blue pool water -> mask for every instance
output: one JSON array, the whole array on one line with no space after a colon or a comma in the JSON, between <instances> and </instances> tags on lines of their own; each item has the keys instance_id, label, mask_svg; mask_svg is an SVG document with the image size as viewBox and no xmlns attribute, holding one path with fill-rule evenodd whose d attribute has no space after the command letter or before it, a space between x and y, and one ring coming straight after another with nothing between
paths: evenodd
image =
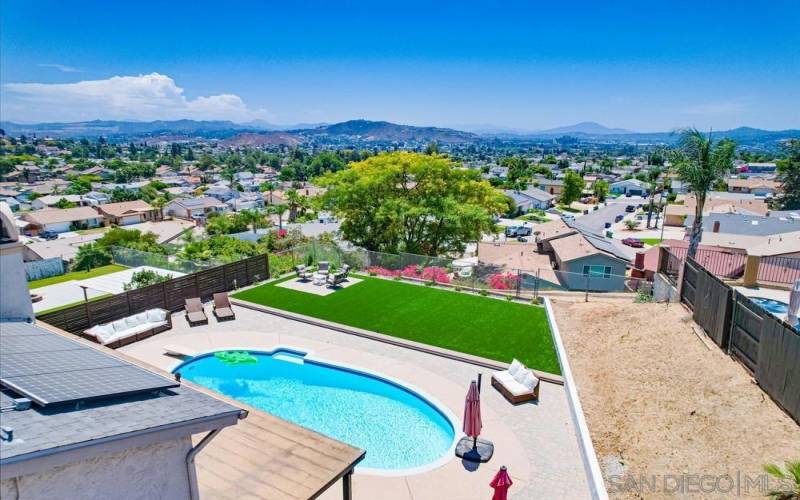
<instances>
[{"instance_id":1,"label":"blue pool water","mask_svg":"<svg viewBox=\"0 0 800 500\"><path fill-rule=\"evenodd\" d=\"M442 458L449 450L455 437L453 424L440 410L414 392L386 380L361 372L305 359L303 354L281 349L271 353L249 352L257 359L257 363L229 364L218 359L212 354L193 358L175 368L186 379L277 416L368 451L360 466L372 469L398 470L424 466Z\"/></svg>"},{"instance_id":2,"label":"blue pool water","mask_svg":"<svg viewBox=\"0 0 800 500\"><path fill-rule=\"evenodd\" d=\"M784 315L788 313L788 304L780 301L759 297L749 297L750 300L763 308L769 312L773 314L780 315Z\"/></svg>"}]
</instances>

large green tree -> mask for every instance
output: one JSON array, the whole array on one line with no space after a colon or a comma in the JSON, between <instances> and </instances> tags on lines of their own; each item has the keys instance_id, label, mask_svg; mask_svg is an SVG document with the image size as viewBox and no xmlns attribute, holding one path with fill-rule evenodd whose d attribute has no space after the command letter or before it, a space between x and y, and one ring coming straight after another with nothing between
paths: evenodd
<instances>
[{"instance_id":1,"label":"large green tree","mask_svg":"<svg viewBox=\"0 0 800 500\"><path fill-rule=\"evenodd\" d=\"M775 197L774 202L775 208L786 210L793 210L800 209L800 139L791 139L785 143L783 147L788 153L787 158L778 162L777 169L777 181L781 183L782 193Z\"/></svg>"},{"instance_id":2,"label":"large green tree","mask_svg":"<svg viewBox=\"0 0 800 500\"><path fill-rule=\"evenodd\" d=\"M585 181L578 173L568 169L564 179L564 186L560 200L562 204L569 206L574 201L579 200L585 186Z\"/></svg>"},{"instance_id":3,"label":"large green tree","mask_svg":"<svg viewBox=\"0 0 800 500\"><path fill-rule=\"evenodd\" d=\"M82 270L89 271L95 268L110 264L112 259L110 253L107 248L95 243L88 243L79 247L73 262L73 266L75 270Z\"/></svg>"},{"instance_id":4,"label":"large green tree","mask_svg":"<svg viewBox=\"0 0 800 500\"><path fill-rule=\"evenodd\" d=\"M478 240L482 234L493 229L493 217L510 209L510 200L481 179L479 171L462 169L445 157L407 152L381 153L346 169L320 178L320 184L328 188L322 201L343 219L341 228L344 238L369 250L393 252L402 251L411 253L433 255L454 251L462 252L467 242Z\"/></svg>"},{"instance_id":5,"label":"large green tree","mask_svg":"<svg viewBox=\"0 0 800 500\"><path fill-rule=\"evenodd\" d=\"M672 160L680 178L694 194L696 201L694 218L690 233L688 256L694 257L700 243L702 236L703 211L708 193L716 182L730 172L735 151L735 142L726 138L715 142L710 134L706 135L695 129L689 129L681 132L678 148L672 152Z\"/></svg>"}]
</instances>

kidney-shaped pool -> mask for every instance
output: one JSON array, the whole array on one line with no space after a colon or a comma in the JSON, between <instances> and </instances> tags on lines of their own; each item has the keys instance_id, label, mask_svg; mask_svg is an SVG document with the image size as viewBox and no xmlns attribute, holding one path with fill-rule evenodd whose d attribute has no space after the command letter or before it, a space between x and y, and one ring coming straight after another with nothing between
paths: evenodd
<instances>
[{"instance_id":1,"label":"kidney-shaped pool","mask_svg":"<svg viewBox=\"0 0 800 500\"><path fill-rule=\"evenodd\" d=\"M271 352L253 352L238 357L224 352L204 354L185 361L174 369L183 378L290 421L367 451L365 459L359 466L362 471L382 473L411 473L432 466L449 455L455 440L454 425L441 409L419 394L390 380L361 371L309 359L301 352L282 348Z\"/></svg>"}]
</instances>

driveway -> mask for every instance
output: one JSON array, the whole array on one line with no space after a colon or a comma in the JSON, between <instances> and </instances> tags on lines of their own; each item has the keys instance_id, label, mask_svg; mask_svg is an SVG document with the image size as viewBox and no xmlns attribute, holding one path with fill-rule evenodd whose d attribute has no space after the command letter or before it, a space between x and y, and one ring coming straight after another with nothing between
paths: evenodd
<instances>
[{"instance_id":1,"label":"driveway","mask_svg":"<svg viewBox=\"0 0 800 500\"><path fill-rule=\"evenodd\" d=\"M628 204L618 203L614 203L606 206L602 206L595 211L590 211L589 214L584 215L577 219L578 222L597 232L603 232L605 229L604 225L607 221L613 223L616 216L619 215L626 215L625 208Z\"/></svg>"}]
</instances>

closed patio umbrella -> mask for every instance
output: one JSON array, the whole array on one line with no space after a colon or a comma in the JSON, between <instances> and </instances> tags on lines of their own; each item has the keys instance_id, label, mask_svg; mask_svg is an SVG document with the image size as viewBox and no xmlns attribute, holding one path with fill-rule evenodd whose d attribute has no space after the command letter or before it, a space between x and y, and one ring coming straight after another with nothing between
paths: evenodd
<instances>
[{"instance_id":1,"label":"closed patio umbrella","mask_svg":"<svg viewBox=\"0 0 800 500\"><path fill-rule=\"evenodd\" d=\"M464 433L468 436L473 438L473 448L477 447L477 440L482 428L482 424L480 406L480 395L475 381L472 381L465 401L463 428Z\"/></svg>"},{"instance_id":2,"label":"closed patio umbrella","mask_svg":"<svg viewBox=\"0 0 800 500\"><path fill-rule=\"evenodd\" d=\"M490 483L490 486L495 490L493 495L492 500L507 500L508 490L513 483L507 471L506 466L502 466Z\"/></svg>"},{"instance_id":3,"label":"closed patio umbrella","mask_svg":"<svg viewBox=\"0 0 800 500\"><path fill-rule=\"evenodd\" d=\"M793 326L798 323L798 316L800 316L800 279L796 280L790 293L789 304L787 314L788 312L788 320L789 324Z\"/></svg>"}]
</instances>

